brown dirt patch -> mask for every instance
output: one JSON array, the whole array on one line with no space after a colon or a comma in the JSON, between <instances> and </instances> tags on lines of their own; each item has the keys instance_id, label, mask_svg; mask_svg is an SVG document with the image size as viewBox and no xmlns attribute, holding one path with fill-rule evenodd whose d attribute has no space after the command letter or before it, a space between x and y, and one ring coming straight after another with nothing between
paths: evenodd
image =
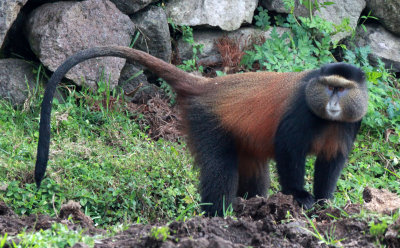
<instances>
[{"instance_id":1,"label":"brown dirt patch","mask_svg":"<svg viewBox=\"0 0 400 248\"><path fill-rule=\"evenodd\" d=\"M65 204L61 207L60 216L55 218L45 215L38 214L26 216L21 217L15 214L4 202L0 202L0 235L4 235L6 233L10 236L16 235L24 230L28 232L33 231L38 231L41 229L45 230L51 228L53 223L62 223L68 226L69 229L75 230L79 228L84 228L90 233L106 233L102 230L94 228L92 220L81 212L79 203L71 202ZM67 219L70 215L73 221Z\"/></svg>"},{"instance_id":2,"label":"brown dirt patch","mask_svg":"<svg viewBox=\"0 0 400 248\"><path fill-rule=\"evenodd\" d=\"M177 107L172 107L168 104L167 100L159 97L154 97L148 101L144 104L140 104L128 103L128 110L136 115L136 119L140 126L142 130L146 132L151 139L157 140L160 138L171 141L177 141L181 136L182 138L180 114Z\"/></svg>"},{"instance_id":3,"label":"brown dirt patch","mask_svg":"<svg viewBox=\"0 0 400 248\"><path fill-rule=\"evenodd\" d=\"M319 233L325 241L330 241L341 247L375 247L375 239L369 235L369 228L367 222L347 217L352 214L359 213L361 207L357 205L349 205L340 210L332 208L317 210L304 214L292 197L278 193L267 199L259 197L246 200L238 198L234 206L236 217L221 218L217 217L212 218L200 217L193 218L186 221L175 221L166 225L157 224L153 225L145 225L139 224L133 225L128 229L110 238L96 241L95 247L107 248L114 247L247 247L332 247L315 237ZM35 231L50 228L54 222L62 222L72 229L82 227L88 230L88 234L105 233L104 230L94 228L91 220L81 212L79 204L74 202L63 205L57 218L41 215L33 215L26 217L20 217L14 214L4 203L0 203L0 234L7 233L11 236L20 232L25 228L29 231ZM382 238L383 242L388 247L400 247L400 218L394 224L390 225ZM164 234L154 238L155 228L160 228L164 229ZM315 217L313 224L318 231L314 230L306 215ZM70 215L74 223L67 220Z\"/></svg>"},{"instance_id":4,"label":"brown dirt patch","mask_svg":"<svg viewBox=\"0 0 400 248\"><path fill-rule=\"evenodd\" d=\"M392 193L385 189L378 189L367 187L366 187L363 192L363 198L366 203L365 204L365 208L370 211L381 213L388 214L394 213L400 209L400 199L397 194Z\"/></svg>"}]
</instances>

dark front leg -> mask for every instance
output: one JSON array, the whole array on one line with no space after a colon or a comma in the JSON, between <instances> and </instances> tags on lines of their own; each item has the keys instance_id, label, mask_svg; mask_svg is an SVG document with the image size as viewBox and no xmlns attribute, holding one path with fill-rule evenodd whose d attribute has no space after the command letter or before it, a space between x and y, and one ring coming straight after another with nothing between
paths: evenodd
<instances>
[{"instance_id":1,"label":"dark front leg","mask_svg":"<svg viewBox=\"0 0 400 248\"><path fill-rule=\"evenodd\" d=\"M327 159L322 155L318 155L317 159L315 163L314 182L314 195L316 200L329 199L333 197L333 192L335 191L338 179L345 164L346 159L342 153L338 153L334 158Z\"/></svg>"},{"instance_id":2,"label":"dark front leg","mask_svg":"<svg viewBox=\"0 0 400 248\"><path fill-rule=\"evenodd\" d=\"M282 193L287 194L293 195L294 199L302 206L306 209L311 208L315 201L312 195L308 192L304 190L305 163L306 154L297 154L293 152L285 152L281 150L276 150L276 157L277 167L279 178L280 184L282 189Z\"/></svg>"},{"instance_id":3,"label":"dark front leg","mask_svg":"<svg viewBox=\"0 0 400 248\"><path fill-rule=\"evenodd\" d=\"M275 161L276 159L280 183L284 194L289 194L293 195L295 200L306 209L311 208L315 201L311 194L304 190L305 162L307 154L309 153L314 137L320 132L321 126L321 119L317 118L310 110L305 100L304 88L301 88L281 120L276 133L274 142L275 148Z\"/></svg>"}]
</instances>

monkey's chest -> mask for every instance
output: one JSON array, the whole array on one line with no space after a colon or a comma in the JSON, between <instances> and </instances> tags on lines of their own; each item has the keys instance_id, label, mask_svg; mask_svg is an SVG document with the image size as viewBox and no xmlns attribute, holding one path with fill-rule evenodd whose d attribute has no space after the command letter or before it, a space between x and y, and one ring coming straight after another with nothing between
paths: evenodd
<instances>
[{"instance_id":1,"label":"monkey's chest","mask_svg":"<svg viewBox=\"0 0 400 248\"><path fill-rule=\"evenodd\" d=\"M325 156L324 157L328 160L336 156L340 152L344 152L345 148L345 144L342 138L342 133L341 135L340 129L338 125L332 124L325 128L321 133L316 135L313 139L311 143L310 152L312 154Z\"/></svg>"}]
</instances>

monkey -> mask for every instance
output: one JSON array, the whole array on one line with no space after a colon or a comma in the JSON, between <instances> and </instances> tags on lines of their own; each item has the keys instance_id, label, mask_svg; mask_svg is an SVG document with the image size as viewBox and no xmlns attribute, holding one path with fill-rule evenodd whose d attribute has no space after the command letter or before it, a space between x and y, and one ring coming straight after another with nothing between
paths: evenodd
<instances>
[{"instance_id":1,"label":"monkey","mask_svg":"<svg viewBox=\"0 0 400 248\"><path fill-rule=\"evenodd\" d=\"M200 172L199 190L202 204L202 209L208 215L222 215L224 209L233 203L237 196L266 196L269 185L269 160L275 160L282 193L292 196L304 209L309 209L317 202L332 198L339 178L360 127L362 119L367 112L368 94L364 72L359 67L344 63L331 63L317 69L300 72L248 72L212 78L193 75L144 52L130 48L117 46L89 48L78 52L67 59L51 76L46 88L41 108L37 157L35 168L35 180L38 188L44 176L48 161L50 132L50 118L53 96L57 85L68 71L77 64L91 58L106 56L116 56L140 63L170 84L177 94L179 105L182 109L185 128L189 147ZM315 155L313 195L304 189L305 162L308 155Z\"/></svg>"}]
</instances>

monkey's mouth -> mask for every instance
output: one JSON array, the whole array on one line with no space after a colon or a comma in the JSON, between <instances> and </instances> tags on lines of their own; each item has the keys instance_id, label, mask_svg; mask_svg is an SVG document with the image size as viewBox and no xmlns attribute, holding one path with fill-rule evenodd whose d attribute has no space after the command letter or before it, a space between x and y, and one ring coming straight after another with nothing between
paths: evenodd
<instances>
[{"instance_id":1,"label":"monkey's mouth","mask_svg":"<svg viewBox=\"0 0 400 248\"><path fill-rule=\"evenodd\" d=\"M337 107L333 107L328 105L327 107L326 105L326 113L327 113L329 118L334 120L337 119L340 115L342 111L341 109Z\"/></svg>"},{"instance_id":2,"label":"monkey's mouth","mask_svg":"<svg viewBox=\"0 0 400 248\"><path fill-rule=\"evenodd\" d=\"M336 109L331 108L327 108L326 110L329 118L333 119L337 119L340 115L341 114L341 110L336 108Z\"/></svg>"}]
</instances>

